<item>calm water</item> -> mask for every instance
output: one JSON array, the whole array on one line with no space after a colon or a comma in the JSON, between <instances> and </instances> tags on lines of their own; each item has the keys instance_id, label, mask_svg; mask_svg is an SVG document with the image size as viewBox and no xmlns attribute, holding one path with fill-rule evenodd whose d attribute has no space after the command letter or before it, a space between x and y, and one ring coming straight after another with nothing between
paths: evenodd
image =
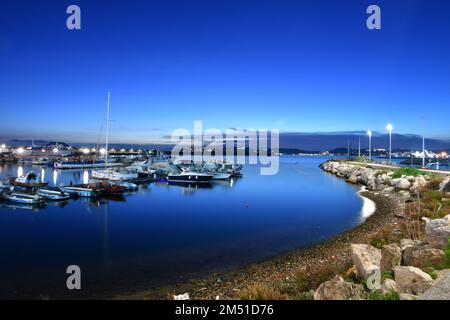
<instances>
[{"instance_id":1,"label":"calm water","mask_svg":"<svg viewBox=\"0 0 450 320\"><path fill-rule=\"evenodd\" d=\"M321 171L317 166L327 158L321 157L281 157L280 172L274 176L260 176L258 166L244 166L242 178L215 183L212 188L192 189L160 183L153 183L125 196L126 202L106 200L96 202L73 200L60 204L52 204L35 211L24 208L11 208L5 203L0 203L0 297L83 297L102 296L174 282L218 271L225 271L320 242L354 226L362 221L362 199L355 193L356 189L343 181ZM52 184L83 181L88 179L89 171L57 171L49 168L33 167L34 172L39 172ZM78 264L82 271L82 291L71 292L65 289L67 265ZM0 166L0 176L15 175L21 170L26 173L32 167Z\"/></svg>"}]
</instances>

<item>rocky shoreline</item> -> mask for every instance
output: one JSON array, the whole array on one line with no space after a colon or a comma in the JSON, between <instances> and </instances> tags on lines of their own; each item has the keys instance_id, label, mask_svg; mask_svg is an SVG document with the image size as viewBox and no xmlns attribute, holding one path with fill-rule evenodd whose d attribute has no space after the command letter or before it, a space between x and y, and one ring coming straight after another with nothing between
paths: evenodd
<instances>
[{"instance_id":1,"label":"rocky shoreline","mask_svg":"<svg viewBox=\"0 0 450 320\"><path fill-rule=\"evenodd\" d=\"M397 285L404 291L399 294L402 299L418 298L417 294L435 286L429 277L432 277L415 266L402 266L403 255L410 255L416 251L423 252L420 263L426 263L434 249L441 250L437 255L444 259L442 249L435 248L432 250L429 244L418 240L408 239L408 233L403 228L408 217L405 214L405 204L410 201L414 193L430 183L430 178L401 176L400 178L392 178L392 173L342 161L328 161L321 165L322 170L346 179L349 182L366 186L367 190L360 193L376 203L376 211L360 225L336 237L315 246L295 251L287 255L275 257L272 260L252 265L234 272L219 273L204 279L199 279L155 289L118 296L118 299L366 299L369 294L363 283L377 267L381 275L382 259L384 263L383 272L394 274L401 280L398 284L392 279L380 279L380 285L376 291L382 291L381 294L397 293ZM437 222L427 221L430 231L439 229L438 232L427 233L439 240L441 245L446 236L445 219ZM422 287L413 290L408 285L408 281L415 283L422 276ZM441 183L444 191L448 186L448 179ZM386 257L390 257L391 266L387 267ZM441 280L445 272L438 272L438 279ZM398 253L393 259L390 253ZM450 232L450 219L448 221L448 230ZM415 253L416 262L420 254ZM379 248L372 246L377 243ZM389 240L389 243L382 242ZM302 283L307 282L307 286Z\"/></svg>"}]
</instances>

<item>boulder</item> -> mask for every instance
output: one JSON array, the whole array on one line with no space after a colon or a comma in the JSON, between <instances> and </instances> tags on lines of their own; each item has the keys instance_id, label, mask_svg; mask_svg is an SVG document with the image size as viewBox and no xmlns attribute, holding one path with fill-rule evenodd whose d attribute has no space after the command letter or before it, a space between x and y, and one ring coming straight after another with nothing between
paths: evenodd
<instances>
[{"instance_id":1,"label":"boulder","mask_svg":"<svg viewBox=\"0 0 450 320\"><path fill-rule=\"evenodd\" d=\"M400 190L409 190L411 188L411 184L409 180L404 178L401 178L400 180L399 178L395 185L396 188Z\"/></svg>"},{"instance_id":2,"label":"boulder","mask_svg":"<svg viewBox=\"0 0 450 320\"><path fill-rule=\"evenodd\" d=\"M399 245L395 244L396 243L392 243L382 247L381 254L381 264L380 262L381 272L383 273L387 271L391 271L395 266L399 266L401 264L402 258L402 251Z\"/></svg>"},{"instance_id":3,"label":"boulder","mask_svg":"<svg viewBox=\"0 0 450 320\"><path fill-rule=\"evenodd\" d=\"M421 189L427 185L427 180L421 175L417 177L416 177L414 181L410 190L412 193L416 194L419 189Z\"/></svg>"},{"instance_id":4,"label":"boulder","mask_svg":"<svg viewBox=\"0 0 450 320\"><path fill-rule=\"evenodd\" d=\"M381 287L381 292L384 294L394 291L396 292L397 290L396 282L394 280L390 279L385 279Z\"/></svg>"},{"instance_id":5,"label":"boulder","mask_svg":"<svg viewBox=\"0 0 450 320\"><path fill-rule=\"evenodd\" d=\"M357 176L354 174L352 174L347 180L347 182L355 184L358 183L358 176Z\"/></svg>"},{"instance_id":6,"label":"boulder","mask_svg":"<svg viewBox=\"0 0 450 320\"><path fill-rule=\"evenodd\" d=\"M405 266L411 266L412 264L412 253L417 250L428 248L431 247L427 244L423 243L419 241L415 241L414 245L408 246L402 251L402 262L401 264Z\"/></svg>"},{"instance_id":7,"label":"boulder","mask_svg":"<svg viewBox=\"0 0 450 320\"><path fill-rule=\"evenodd\" d=\"M428 218L424 217L422 218L426 223L425 230L425 234L427 242L433 247L437 248L441 248L445 247L448 243L448 239L450 238L450 220L446 217L442 219L434 219L432 220Z\"/></svg>"},{"instance_id":8,"label":"boulder","mask_svg":"<svg viewBox=\"0 0 450 320\"><path fill-rule=\"evenodd\" d=\"M417 300L419 297L416 295L404 293L400 293L399 296L400 300Z\"/></svg>"},{"instance_id":9,"label":"boulder","mask_svg":"<svg viewBox=\"0 0 450 320\"><path fill-rule=\"evenodd\" d=\"M402 239L400 242L400 245L402 252L409 247L412 247L421 243L421 241L419 240L406 239Z\"/></svg>"},{"instance_id":10,"label":"boulder","mask_svg":"<svg viewBox=\"0 0 450 320\"><path fill-rule=\"evenodd\" d=\"M359 284L355 284L347 282L340 276L336 276L331 280L327 281L321 284L314 293L314 300L359 300L364 299L365 295L363 286Z\"/></svg>"},{"instance_id":11,"label":"boulder","mask_svg":"<svg viewBox=\"0 0 450 320\"><path fill-rule=\"evenodd\" d=\"M380 268L381 258L381 250L378 249L366 244L351 244L351 254L352 260L356 268L357 272L357 277L362 280L366 280L375 270Z\"/></svg>"},{"instance_id":12,"label":"boulder","mask_svg":"<svg viewBox=\"0 0 450 320\"><path fill-rule=\"evenodd\" d=\"M410 266L398 266L394 268L395 281L397 289L399 293L405 293L417 295L421 294L431 287L433 283L432 277L418 268Z\"/></svg>"},{"instance_id":13,"label":"boulder","mask_svg":"<svg viewBox=\"0 0 450 320\"><path fill-rule=\"evenodd\" d=\"M446 177L440 184L439 189L442 193L442 191L450 192L450 177Z\"/></svg>"},{"instance_id":14,"label":"boulder","mask_svg":"<svg viewBox=\"0 0 450 320\"><path fill-rule=\"evenodd\" d=\"M446 259L445 253L441 249L429 248L421 248L412 252L411 259L411 265L419 268L423 269L427 267L441 266L445 263Z\"/></svg>"}]
</instances>

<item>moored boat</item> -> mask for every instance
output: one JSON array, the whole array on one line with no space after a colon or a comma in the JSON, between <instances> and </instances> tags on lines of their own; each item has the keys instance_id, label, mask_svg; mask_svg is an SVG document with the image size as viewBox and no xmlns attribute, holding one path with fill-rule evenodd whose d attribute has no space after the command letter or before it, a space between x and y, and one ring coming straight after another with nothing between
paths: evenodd
<instances>
[{"instance_id":1,"label":"moored boat","mask_svg":"<svg viewBox=\"0 0 450 320\"><path fill-rule=\"evenodd\" d=\"M166 179L170 182L175 182L194 183L207 183L213 178L212 174L203 173L201 172L183 171L183 172L175 174L169 174Z\"/></svg>"},{"instance_id":2,"label":"moored boat","mask_svg":"<svg viewBox=\"0 0 450 320\"><path fill-rule=\"evenodd\" d=\"M49 184L46 182L36 182L37 178L36 174L32 171L31 171L26 174L26 175L15 178L10 178L10 181L11 185L15 186L28 188L41 187L47 186Z\"/></svg>"},{"instance_id":3,"label":"moored boat","mask_svg":"<svg viewBox=\"0 0 450 320\"><path fill-rule=\"evenodd\" d=\"M90 198L96 196L96 192L95 189L88 185L74 185L72 186L61 186L60 189L65 192L70 194L71 195L81 197L86 197Z\"/></svg>"},{"instance_id":4,"label":"moored boat","mask_svg":"<svg viewBox=\"0 0 450 320\"><path fill-rule=\"evenodd\" d=\"M16 203L29 204L39 204L44 203L45 199L42 197L36 194L23 193L19 192L13 192L9 193L4 193L4 198L8 201Z\"/></svg>"},{"instance_id":5,"label":"moored boat","mask_svg":"<svg viewBox=\"0 0 450 320\"><path fill-rule=\"evenodd\" d=\"M64 191L59 188L55 187L56 188L47 187L42 188L38 189L37 194L42 197L48 200L55 201L59 201L66 200L70 198L70 194L69 193Z\"/></svg>"}]
</instances>

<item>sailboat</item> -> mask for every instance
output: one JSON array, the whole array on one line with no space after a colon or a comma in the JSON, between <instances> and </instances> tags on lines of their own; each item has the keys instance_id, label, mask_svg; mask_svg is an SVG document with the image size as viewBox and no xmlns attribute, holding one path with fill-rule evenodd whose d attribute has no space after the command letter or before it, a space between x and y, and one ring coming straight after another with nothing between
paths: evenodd
<instances>
[{"instance_id":1,"label":"sailboat","mask_svg":"<svg viewBox=\"0 0 450 320\"><path fill-rule=\"evenodd\" d=\"M110 92L108 92L107 104L106 121L106 133L105 156L105 162L104 169L100 170L92 170L92 178L104 180L121 181L134 179L138 177L138 174L134 172L129 172L112 169L107 169L108 165L108 160L109 128L109 124L110 102Z\"/></svg>"}]
</instances>

